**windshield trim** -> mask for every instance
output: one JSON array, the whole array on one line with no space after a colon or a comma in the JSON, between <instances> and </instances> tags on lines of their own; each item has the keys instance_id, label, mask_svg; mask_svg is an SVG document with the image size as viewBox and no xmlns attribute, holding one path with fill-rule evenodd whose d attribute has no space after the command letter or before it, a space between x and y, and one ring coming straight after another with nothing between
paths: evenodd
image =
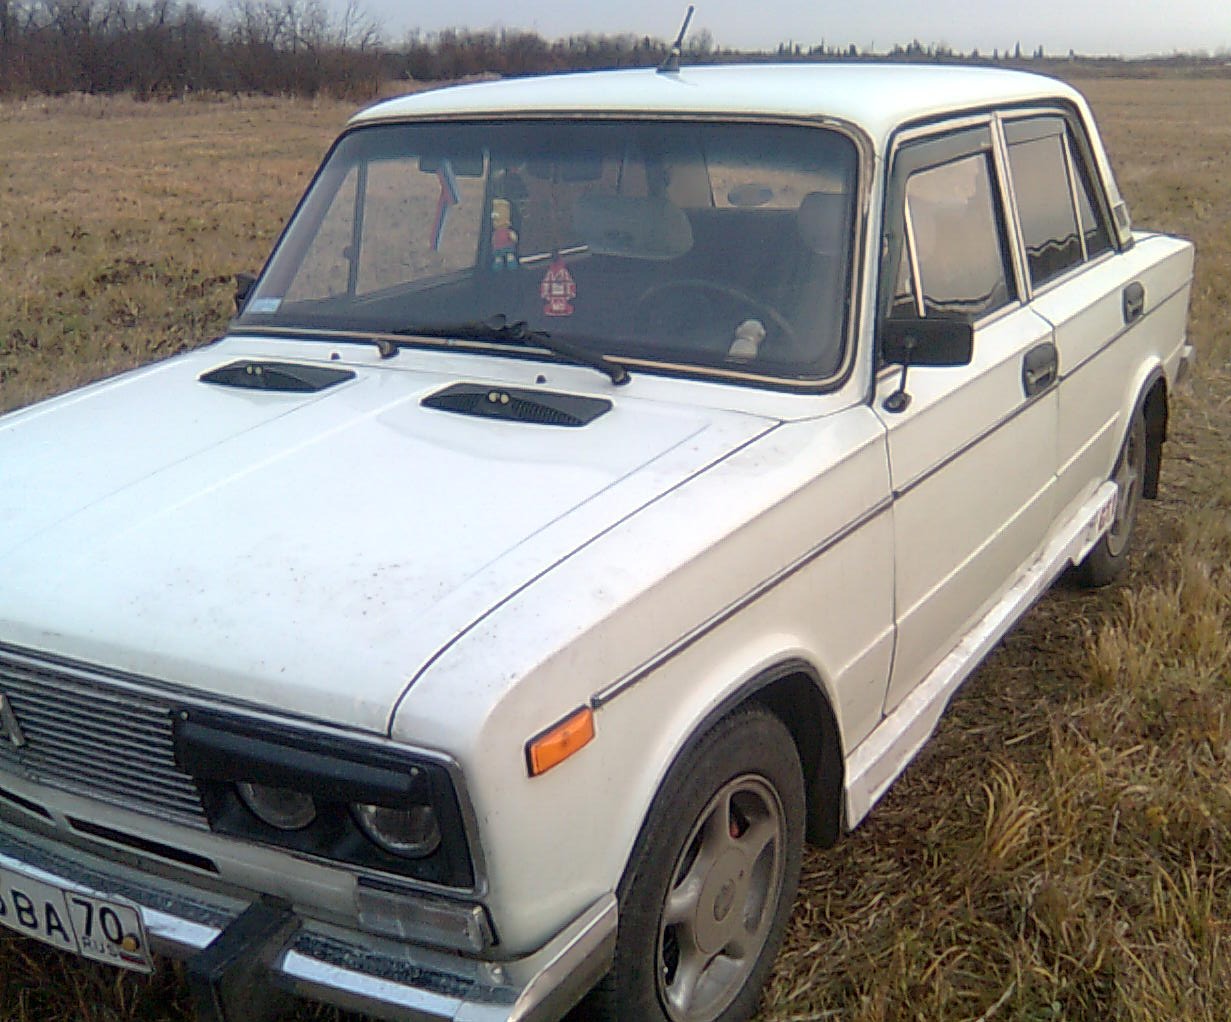
<instances>
[{"instance_id":1,"label":"windshield trim","mask_svg":"<svg viewBox=\"0 0 1231 1022\"><path fill-rule=\"evenodd\" d=\"M866 246L876 147L869 135L855 123L820 113L812 117L735 112L729 113L678 111L583 111L564 109L557 111L469 111L443 115L394 115L349 123L332 144L275 241L252 289L259 292L271 263L336 149L353 133L398 124L479 124L500 122L615 121L777 125L829 130L849 139L856 152L855 206L848 269L847 309L845 314L843 356L834 372L822 377L795 377L779 374L759 374L736 369L646 359L603 352L603 357L639 372L811 394L831 393L844 387L854 371L865 314L861 298L866 284ZM409 346L440 350L476 350L505 357L541 359L534 351L484 342L449 339L424 339L369 330L345 330L265 325L244 321L243 311L229 323L229 334L249 336L286 336L312 339L384 338Z\"/></svg>"},{"instance_id":2,"label":"windshield trim","mask_svg":"<svg viewBox=\"0 0 1231 1022\"><path fill-rule=\"evenodd\" d=\"M550 361L558 365L575 366L580 364L558 356L546 347L509 342L494 342L452 338L426 337L410 334L358 330L350 331L319 328L276 326L262 326L232 322L226 336L241 337L283 337L309 341L335 341L339 343L370 343L376 340L387 340L400 347L449 353L463 350L527 361ZM836 376L796 378L778 375L766 375L702 365L650 360L619 354L602 353L602 357L627 369L657 375L697 378L704 382L724 381L803 393L827 393L839 388L847 377L834 383Z\"/></svg>"}]
</instances>

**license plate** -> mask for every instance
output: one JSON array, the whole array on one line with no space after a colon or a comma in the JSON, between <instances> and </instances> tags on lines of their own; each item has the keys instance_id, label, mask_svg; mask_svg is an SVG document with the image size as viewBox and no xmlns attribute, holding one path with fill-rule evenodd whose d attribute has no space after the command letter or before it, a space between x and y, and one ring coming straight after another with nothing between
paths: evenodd
<instances>
[{"instance_id":1,"label":"license plate","mask_svg":"<svg viewBox=\"0 0 1231 1022\"><path fill-rule=\"evenodd\" d=\"M90 959L144 973L153 972L153 965L146 933L139 911L135 907L119 900L81 895L0 867L0 924L25 935Z\"/></svg>"}]
</instances>

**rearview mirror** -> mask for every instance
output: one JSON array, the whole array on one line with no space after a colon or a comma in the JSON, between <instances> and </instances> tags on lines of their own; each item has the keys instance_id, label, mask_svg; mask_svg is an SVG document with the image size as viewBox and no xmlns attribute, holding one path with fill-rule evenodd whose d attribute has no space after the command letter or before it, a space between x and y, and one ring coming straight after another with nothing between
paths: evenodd
<instances>
[{"instance_id":1,"label":"rearview mirror","mask_svg":"<svg viewBox=\"0 0 1231 1022\"><path fill-rule=\"evenodd\" d=\"M431 155L421 156L418 163L420 171L427 173L437 173L446 168L456 177L471 178L482 178L484 171L484 157L482 152L467 154L455 154L447 156Z\"/></svg>"},{"instance_id":2,"label":"rearview mirror","mask_svg":"<svg viewBox=\"0 0 1231 1022\"><path fill-rule=\"evenodd\" d=\"M882 321L880 335L880 353L885 363L915 366L958 366L970 364L973 358L973 327L970 323L951 319L895 319Z\"/></svg>"},{"instance_id":3,"label":"rearview mirror","mask_svg":"<svg viewBox=\"0 0 1231 1022\"><path fill-rule=\"evenodd\" d=\"M551 159L531 159L527 164L527 169L530 175L539 180L549 181L556 180L573 183L599 181L603 175L603 159L601 155L586 157L574 155L565 160Z\"/></svg>"}]
</instances>

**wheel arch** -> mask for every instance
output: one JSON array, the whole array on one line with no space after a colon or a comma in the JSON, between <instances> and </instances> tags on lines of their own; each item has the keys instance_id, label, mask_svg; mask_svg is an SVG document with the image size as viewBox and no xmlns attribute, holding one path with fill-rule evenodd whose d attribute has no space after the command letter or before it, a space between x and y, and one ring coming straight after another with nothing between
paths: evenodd
<instances>
[{"instance_id":1,"label":"wheel arch","mask_svg":"<svg viewBox=\"0 0 1231 1022\"><path fill-rule=\"evenodd\" d=\"M811 665L803 661L789 661L760 676L740 704L751 701L763 705L778 717L792 735L803 770L807 803L806 838L812 844L827 848L835 843L841 832L844 763L837 721L820 681Z\"/></svg>"},{"instance_id":2,"label":"wheel arch","mask_svg":"<svg viewBox=\"0 0 1231 1022\"><path fill-rule=\"evenodd\" d=\"M793 738L804 776L807 811L805 835L809 843L829 848L841 833L844 762L837 719L816 668L805 659L791 658L760 671L731 692L698 721L679 750L672 764L686 758L705 734L726 716L743 706L754 703L765 707L781 721Z\"/></svg>"},{"instance_id":3,"label":"wheel arch","mask_svg":"<svg viewBox=\"0 0 1231 1022\"><path fill-rule=\"evenodd\" d=\"M1142 386L1140 400L1145 419L1146 433L1146 460L1142 495L1148 499L1157 499L1161 470L1162 446L1166 439L1169 417L1169 400L1166 377L1161 368L1156 367L1147 376Z\"/></svg>"}]
</instances>

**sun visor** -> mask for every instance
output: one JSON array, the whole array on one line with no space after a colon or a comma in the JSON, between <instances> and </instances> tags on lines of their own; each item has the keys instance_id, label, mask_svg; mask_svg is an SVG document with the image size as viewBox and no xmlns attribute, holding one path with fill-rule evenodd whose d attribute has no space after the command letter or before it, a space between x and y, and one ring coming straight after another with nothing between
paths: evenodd
<instances>
[{"instance_id":1,"label":"sun visor","mask_svg":"<svg viewBox=\"0 0 1231 1022\"><path fill-rule=\"evenodd\" d=\"M574 210L574 226L579 237L588 247L592 253L647 260L669 260L687 254L693 246L693 236L688 218L681 209L662 197L635 197L589 194L579 198Z\"/></svg>"}]
</instances>

